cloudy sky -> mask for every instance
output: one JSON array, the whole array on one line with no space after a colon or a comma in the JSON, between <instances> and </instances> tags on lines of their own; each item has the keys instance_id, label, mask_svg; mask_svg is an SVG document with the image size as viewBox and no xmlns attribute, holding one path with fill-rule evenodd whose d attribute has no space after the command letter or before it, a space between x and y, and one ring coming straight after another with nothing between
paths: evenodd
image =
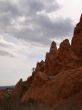
<instances>
[{"instance_id":1,"label":"cloudy sky","mask_svg":"<svg viewBox=\"0 0 82 110\"><path fill-rule=\"evenodd\" d=\"M3 85L13 85L21 78L23 78L24 81L29 75L31 75L32 68L35 67L37 61L39 61L42 59L44 59L46 51L48 51L51 41L54 40L57 42L57 46L63 39L67 38L70 39L72 38L73 29L75 25L79 20L82 10L82 0L0 0L0 86Z\"/></svg>"}]
</instances>

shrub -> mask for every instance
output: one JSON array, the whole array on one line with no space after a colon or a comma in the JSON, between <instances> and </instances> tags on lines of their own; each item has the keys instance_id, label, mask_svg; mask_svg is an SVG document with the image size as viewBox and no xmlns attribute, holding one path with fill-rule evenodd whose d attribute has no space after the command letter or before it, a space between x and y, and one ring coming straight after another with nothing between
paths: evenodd
<instances>
[{"instance_id":1,"label":"shrub","mask_svg":"<svg viewBox=\"0 0 82 110\"><path fill-rule=\"evenodd\" d=\"M36 105L36 101L34 99L30 98L29 98L27 102L27 105L31 107L31 106L35 106Z\"/></svg>"}]
</instances>

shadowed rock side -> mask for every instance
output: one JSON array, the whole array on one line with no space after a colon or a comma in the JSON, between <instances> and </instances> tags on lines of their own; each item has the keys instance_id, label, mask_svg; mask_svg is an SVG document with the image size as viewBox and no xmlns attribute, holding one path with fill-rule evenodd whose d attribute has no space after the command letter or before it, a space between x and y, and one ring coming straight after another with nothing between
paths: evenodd
<instances>
[{"instance_id":1,"label":"shadowed rock side","mask_svg":"<svg viewBox=\"0 0 82 110\"><path fill-rule=\"evenodd\" d=\"M82 14L80 20L80 21L76 26L74 30L74 33L71 46L76 55L82 59Z\"/></svg>"},{"instance_id":2,"label":"shadowed rock side","mask_svg":"<svg viewBox=\"0 0 82 110\"><path fill-rule=\"evenodd\" d=\"M57 49L56 43L53 41L50 48L49 52L46 53L46 56L45 61L38 62L35 69L33 70L32 75L31 77L30 77L25 81L20 80L16 85L14 90L13 92L13 96L17 98L22 102L26 102L30 100L31 98L31 101L34 101L40 104L51 105L56 106L56 108L60 106L61 108L61 109L58 108L57 110L64 110L63 108L67 107L65 110L71 110L70 106L73 107L77 106L79 110L81 110L82 108L82 14L80 20L80 21L76 26L74 30L74 34L72 39L72 43L70 44L68 39L66 39L61 43L59 48ZM77 110L77 108L75 109L73 108L72 110L76 110Z\"/></svg>"}]
</instances>

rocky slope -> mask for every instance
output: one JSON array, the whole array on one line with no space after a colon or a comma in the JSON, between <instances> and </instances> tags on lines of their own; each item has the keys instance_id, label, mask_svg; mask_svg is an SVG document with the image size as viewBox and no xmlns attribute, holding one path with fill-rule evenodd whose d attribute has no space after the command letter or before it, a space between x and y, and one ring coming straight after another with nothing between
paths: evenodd
<instances>
[{"instance_id":1,"label":"rocky slope","mask_svg":"<svg viewBox=\"0 0 82 110\"><path fill-rule=\"evenodd\" d=\"M79 104L79 106L78 110L81 110L82 106L82 14L79 22L76 26L74 30L74 32L71 44L70 44L68 39L66 39L61 43L59 48L57 50L56 43L53 41L52 43L49 52L46 53L46 56L45 61L38 62L35 69L34 70L31 77L30 77L25 81L20 80L16 85L14 90L13 92L13 96L18 98L19 99L23 102L27 101L31 99L36 102L48 105L58 105L56 106L62 105L62 107L64 103L67 103L68 105L73 103L78 106ZM74 106L73 104L72 106ZM68 110L70 110L69 108Z\"/></svg>"}]
</instances>

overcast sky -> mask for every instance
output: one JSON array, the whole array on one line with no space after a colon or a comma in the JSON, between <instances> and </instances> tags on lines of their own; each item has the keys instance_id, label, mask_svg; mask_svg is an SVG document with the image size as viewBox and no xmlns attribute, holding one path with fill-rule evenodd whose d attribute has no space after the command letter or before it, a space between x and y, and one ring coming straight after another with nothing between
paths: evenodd
<instances>
[{"instance_id":1,"label":"overcast sky","mask_svg":"<svg viewBox=\"0 0 82 110\"><path fill-rule=\"evenodd\" d=\"M69 40L72 38L73 34L73 29L75 25L79 20L80 16L82 12L82 0L0 0L0 86L3 85L13 85L21 78L23 78L23 80L27 79L28 76L31 75L32 68L35 67L37 61L39 61L42 59L44 59L46 51L48 51L51 41L54 40L57 42L57 46L63 39L68 38Z\"/></svg>"}]
</instances>

